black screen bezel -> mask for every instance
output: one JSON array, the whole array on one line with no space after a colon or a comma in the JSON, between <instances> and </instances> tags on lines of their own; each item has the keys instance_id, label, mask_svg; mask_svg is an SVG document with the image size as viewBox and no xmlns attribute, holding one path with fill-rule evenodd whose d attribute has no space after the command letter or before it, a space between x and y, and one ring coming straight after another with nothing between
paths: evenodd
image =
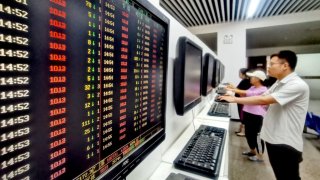
<instances>
[{"instance_id":1,"label":"black screen bezel","mask_svg":"<svg viewBox=\"0 0 320 180\"><path fill-rule=\"evenodd\" d=\"M220 60L216 59L215 60L215 71L213 79L213 84L214 88L218 87L218 85L219 85L221 81L220 72L220 68L221 64Z\"/></svg>"},{"instance_id":2,"label":"black screen bezel","mask_svg":"<svg viewBox=\"0 0 320 180\"><path fill-rule=\"evenodd\" d=\"M215 88L214 85L215 70L216 70L215 65L215 60L214 56L209 53L206 53L204 57L202 74L202 81L201 94L204 96L208 95L211 91ZM208 89L209 68L212 68L213 73L212 74L210 85L211 88ZM209 61L212 61L212 67L208 66L210 65Z\"/></svg>"},{"instance_id":3,"label":"black screen bezel","mask_svg":"<svg viewBox=\"0 0 320 180\"><path fill-rule=\"evenodd\" d=\"M194 99L191 103L187 104L186 105L184 101L185 91L184 86L185 88L185 77L186 71L185 73L186 53L186 49L187 45L191 45L202 53L202 48L195 43L191 40L186 37L180 37L178 41L178 56L175 61L174 68L174 95L176 111L178 115L182 115L190 110L194 107L201 102L201 93L202 81L201 83L202 75L202 60L203 58L201 54L201 58L199 61L200 65L199 66L199 71L201 71L200 75L200 79L199 85L200 83L199 92L199 96Z\"/></svg>"}]
</instances>

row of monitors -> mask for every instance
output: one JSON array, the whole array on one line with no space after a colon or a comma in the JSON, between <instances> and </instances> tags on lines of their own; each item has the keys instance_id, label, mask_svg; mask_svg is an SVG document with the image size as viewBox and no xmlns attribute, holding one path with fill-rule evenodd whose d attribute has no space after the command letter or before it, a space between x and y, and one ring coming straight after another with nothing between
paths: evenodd
<instances>
[{"instance_id":1,"label":"row of monitors","mask_svg":"<svg viewBox=\"0 0 320 180\"><path fill-rule=\"evenodd\" d=\"M201 95L205 96L221 83L224 77L225 68L223 64L210 53L206 53L203 58L202 52L202 48L189 39L185 37L181 37L178 42L178 57L175 62L174 69L174 91L175 105L177 114L182 115L186 112L191 109L201 101Z\"/></svg>"}]
</instances>

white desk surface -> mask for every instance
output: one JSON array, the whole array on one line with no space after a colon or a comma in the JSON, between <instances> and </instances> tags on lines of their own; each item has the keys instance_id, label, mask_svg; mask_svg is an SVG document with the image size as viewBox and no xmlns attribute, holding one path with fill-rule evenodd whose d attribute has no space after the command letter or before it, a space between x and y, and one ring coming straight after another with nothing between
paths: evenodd
<instances>
[{"instance_id":1,"label":"white desk surface","mask_svg":"<svg viewBox=\"0 0 320 180\"><path fill-rule=\"evenodd\" d=\"M171 172L179 173L201 180L209 180L210 178L196 174L191 173L174 168L173 161L178 155L187 143L188 141L194 133L196 128L197 130L201 124L218 127L228 130L229 124L228 118L220 119L222 118L217 116L218 120L211 119L207 120L201 119L195 119L194 122L190 124L187 128L164 154L162 157L162 161L159 166L153 174L148 180L163 180L167 178ZM221 163L219 175L219 180L224 180L228 179L228 143L229 139L228 132L227 132L226 136L223 153Z\"/></svg>"},{"instance_id":2,"label":"white desk surface","mask_svg":"<svg viewBox=\"0 0 320 180\"><path fill-rule=\"evenodd\" d=\"M180 170L175 168L174 167L172 163L161 162L158 168L157 169L149 179L150 180L165 180L172 172L175 173L180 173L187 176L191 177L195 179L202 180L212 180L212 179L195 174L185 171ZM219 177L219 180L228 180L228 178L226 177Z\"/></svg>"}]
</instances>

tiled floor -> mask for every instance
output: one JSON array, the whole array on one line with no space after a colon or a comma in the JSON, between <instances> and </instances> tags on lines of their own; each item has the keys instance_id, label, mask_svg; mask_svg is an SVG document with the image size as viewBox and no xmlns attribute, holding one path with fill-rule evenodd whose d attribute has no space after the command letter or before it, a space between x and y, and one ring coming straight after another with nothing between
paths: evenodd
<instances>
[{"instance_id":1,"label":"tiled floor","mask_svg":"<svg viewBox=\"0 0 320 180\"><path fill-rule=\"evenodd\" d=\"M246 156L241 155L241 152L248 150L248 146L245 137L240 137L236 136L234 132L238 129L240 122L231 121L229 131L229 168L229 180L274 180L275 178L273 171L269 162L267 152L265 152L264 157L264 162L253 162L248 160ZM302 180L320 180L320 140L315 135L311 134L304 134L304 144L303 161L300 165L300 175Z\"/></svg>"}]
</instances>

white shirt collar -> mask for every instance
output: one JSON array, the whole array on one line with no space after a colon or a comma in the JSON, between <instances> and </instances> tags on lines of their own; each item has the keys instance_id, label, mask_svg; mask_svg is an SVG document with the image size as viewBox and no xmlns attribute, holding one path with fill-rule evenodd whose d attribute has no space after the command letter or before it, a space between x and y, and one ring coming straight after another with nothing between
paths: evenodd
<instances>
[{"instance_id":1,"label":"white shirt collar","mask_svg":"<svg viewBox=\"0 0 320 180\"><path fill-rule=\"evenodd\" d=\"M286 83L293 78L297 76L298 76L296 72L293 72L291 73L286 76L281 80L279 81L276 82L278 83L285 84Z\"/></svg>"}]
</instances>

